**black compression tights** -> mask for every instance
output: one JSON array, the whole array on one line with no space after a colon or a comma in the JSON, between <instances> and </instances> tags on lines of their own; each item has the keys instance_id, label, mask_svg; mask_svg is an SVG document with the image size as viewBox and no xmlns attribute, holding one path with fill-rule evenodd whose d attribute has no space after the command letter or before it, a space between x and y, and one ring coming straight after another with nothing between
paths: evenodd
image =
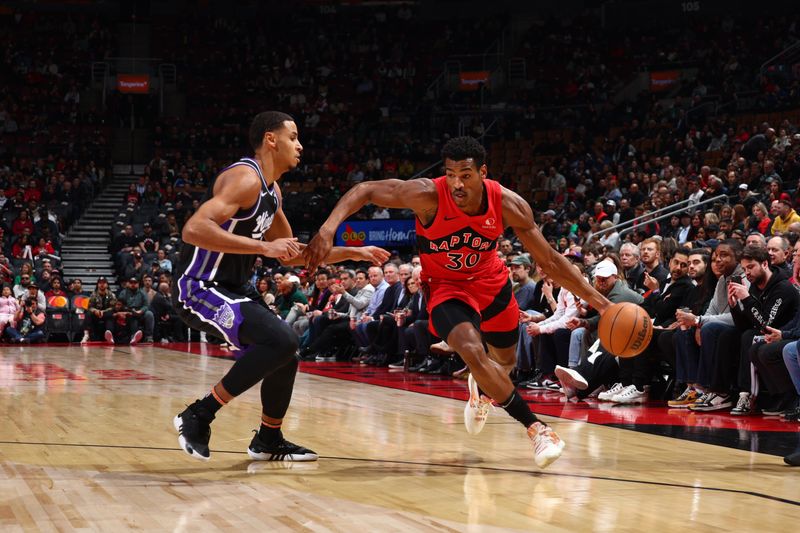
<instances>
[{"instance_id":1,"label":"black compression tights","mask_svg":"<svg viewBox=\"0 0 800 533\"><path fill-rule=\"evenodd\" d=\"M240 340L248 346L221 381L226 391L233 396L238 396L263 379L261 390L263 413L274 418L282 418L288 408L298 364L295 354L298 347L298 339L292 328L275 315L258 304L254 303L240 306L245 319L239 331Z\"/></svg>"}]
</instances>

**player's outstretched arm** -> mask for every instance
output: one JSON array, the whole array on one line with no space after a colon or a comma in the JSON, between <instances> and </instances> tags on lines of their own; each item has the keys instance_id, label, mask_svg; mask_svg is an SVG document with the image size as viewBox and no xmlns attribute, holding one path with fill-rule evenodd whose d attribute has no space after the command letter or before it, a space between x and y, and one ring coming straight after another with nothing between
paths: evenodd
<instances>
[{"instance_id":1,"label":"player's outstretched arm","mask_svg":"<svg viewBox=\"0 0 800 533\"><path fill-rule=\"evenodd\" d=\"M345 261L368 262L376 266L380 266L387 262L391 254L387 250L374 246L352 247L346 247L334 246L322 262L325 263L336 263ZM289 260L281 262L286 266L294 266L305 265L305 259L301 254ZM301 250L306 248L306 244L300 243L299 245Z\"/></svg>"},{"instance_id":2,"label":"player's outstretched arm","mask_svg":"<svg viewBox=\"0 0 800 533\"><path fill-rule=\"evenodd\" d=\"M400 208L411 209L424 220L429 219L437 210L437 196L436 187L430 179L418 179L405 181L397 179L387 179L378 181L362 182L351 188L340 200L303 253L309 268L314 269L321 263L331 250L334 234L339 225L348 217L368 203L389 208Z\"/></svg>"},{"instance_id":3,"label":"player's outstretched arm","mask_svg":"<svg viewBox=\"0 0 800 533\"><path fill-rule=\"evenodd\" d=\"M535 223L532 211L528 203L517 194L503 187L503 194L502 198L504 225L512 228L524 246L531 254L536 262L550 277L572 293L585 300L602 314L611 303L588 283L584 277L570 265L569 261L550 246Z\"/></svg>"},{"instance_id":4,"label":"player's outstretched arm","mask_svg":"<svg viewBox=\"0 0 800 533\"><path fill-rule=\"evenodd\" d=\"M237 166L221 174L214 184L214 196L202 204L186 223L182 231L182 241L207 250L235 254L255 254L282 259L288 259L297 255L301 251L295 238L282 238L268 242L237 235L222 229L221 225L228 221L241 209L247 209L257 203L261 188L261 181L255 172L242 166Z\"/></svg>"}]
</instances>

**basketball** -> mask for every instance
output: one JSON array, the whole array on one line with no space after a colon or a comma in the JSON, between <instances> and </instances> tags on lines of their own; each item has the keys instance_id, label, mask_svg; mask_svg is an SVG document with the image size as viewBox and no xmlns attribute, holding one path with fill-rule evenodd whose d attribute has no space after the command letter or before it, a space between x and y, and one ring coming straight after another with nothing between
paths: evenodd
<instances>
[{"instance_id":1,"label":"basketball","mask_svg":"<svg viewBox=\"0 0 800 533\"><path fill-rule=\"evenodd\" d=\"M648 346L652 338L653 328L652 321L644 309L634 303L624 302L611 305L601 317L598 328L598 333L602 346L614 355L626 358L638 356Z\"/></svg>"}]
</instances>

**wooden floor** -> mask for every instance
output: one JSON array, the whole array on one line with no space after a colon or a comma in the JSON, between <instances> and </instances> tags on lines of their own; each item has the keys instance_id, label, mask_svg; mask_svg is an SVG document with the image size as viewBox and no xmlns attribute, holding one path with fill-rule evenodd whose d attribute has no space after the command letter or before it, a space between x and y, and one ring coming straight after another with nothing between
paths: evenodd
<instances>
[{"instance_id":1,"label":"wooden floor","mask_svg":"<svg viewBox=\"0 0 800 533\"><path fill-rule=\"evenodd\" d=\"M288 438L316 450L322 456L317 463L280 464L251 462L245 452L260 416L257 387L222 409L213 425L211 462L195 461L178 449L171 418L218 380L232 362L153 347L69 347L0 347L0 531L144 530L151 531L496 531L681 531L795 531L800 517L800 470L787 467L777 457L546 416L567 443L563 457L543 473L534 466L531 447L522 429L498 408L480 436L467 436L462 423L463 402L300 373L284 431Z\"/></svg>"}]
</instances>

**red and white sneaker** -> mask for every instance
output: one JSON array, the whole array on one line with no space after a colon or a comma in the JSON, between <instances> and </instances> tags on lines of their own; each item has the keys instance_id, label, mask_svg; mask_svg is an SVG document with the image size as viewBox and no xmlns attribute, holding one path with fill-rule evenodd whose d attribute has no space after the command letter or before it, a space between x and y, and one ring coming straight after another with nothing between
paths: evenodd
<instances>
[{"instance_id":1,"label":"red and white sneaker","mask_svg":"<svg viewBox=\"0 0 800 533\"><path fill-rule=\"evenodd\" d=\"M543 469L559 458L565 446L565 444L551 427L541 422L536 422L527 429L528 436L533 442L535 456L534 457L537 466Z\"/></svg>"},{"instance_id":2,"label":"red and white sneaker","mask_svg":"<svg viewBox=\"0 0 800 533\"><path fill-rule=\"evenodd\" d=\"M489 411L492 406L492 400L486 396L480 394L477 383L471 373L468 378L468 388L470 393L470 397L464 411L464 421L467 432L472 435L476 435L482 431L488 417Z\"/></svg>"}]
</instances>

